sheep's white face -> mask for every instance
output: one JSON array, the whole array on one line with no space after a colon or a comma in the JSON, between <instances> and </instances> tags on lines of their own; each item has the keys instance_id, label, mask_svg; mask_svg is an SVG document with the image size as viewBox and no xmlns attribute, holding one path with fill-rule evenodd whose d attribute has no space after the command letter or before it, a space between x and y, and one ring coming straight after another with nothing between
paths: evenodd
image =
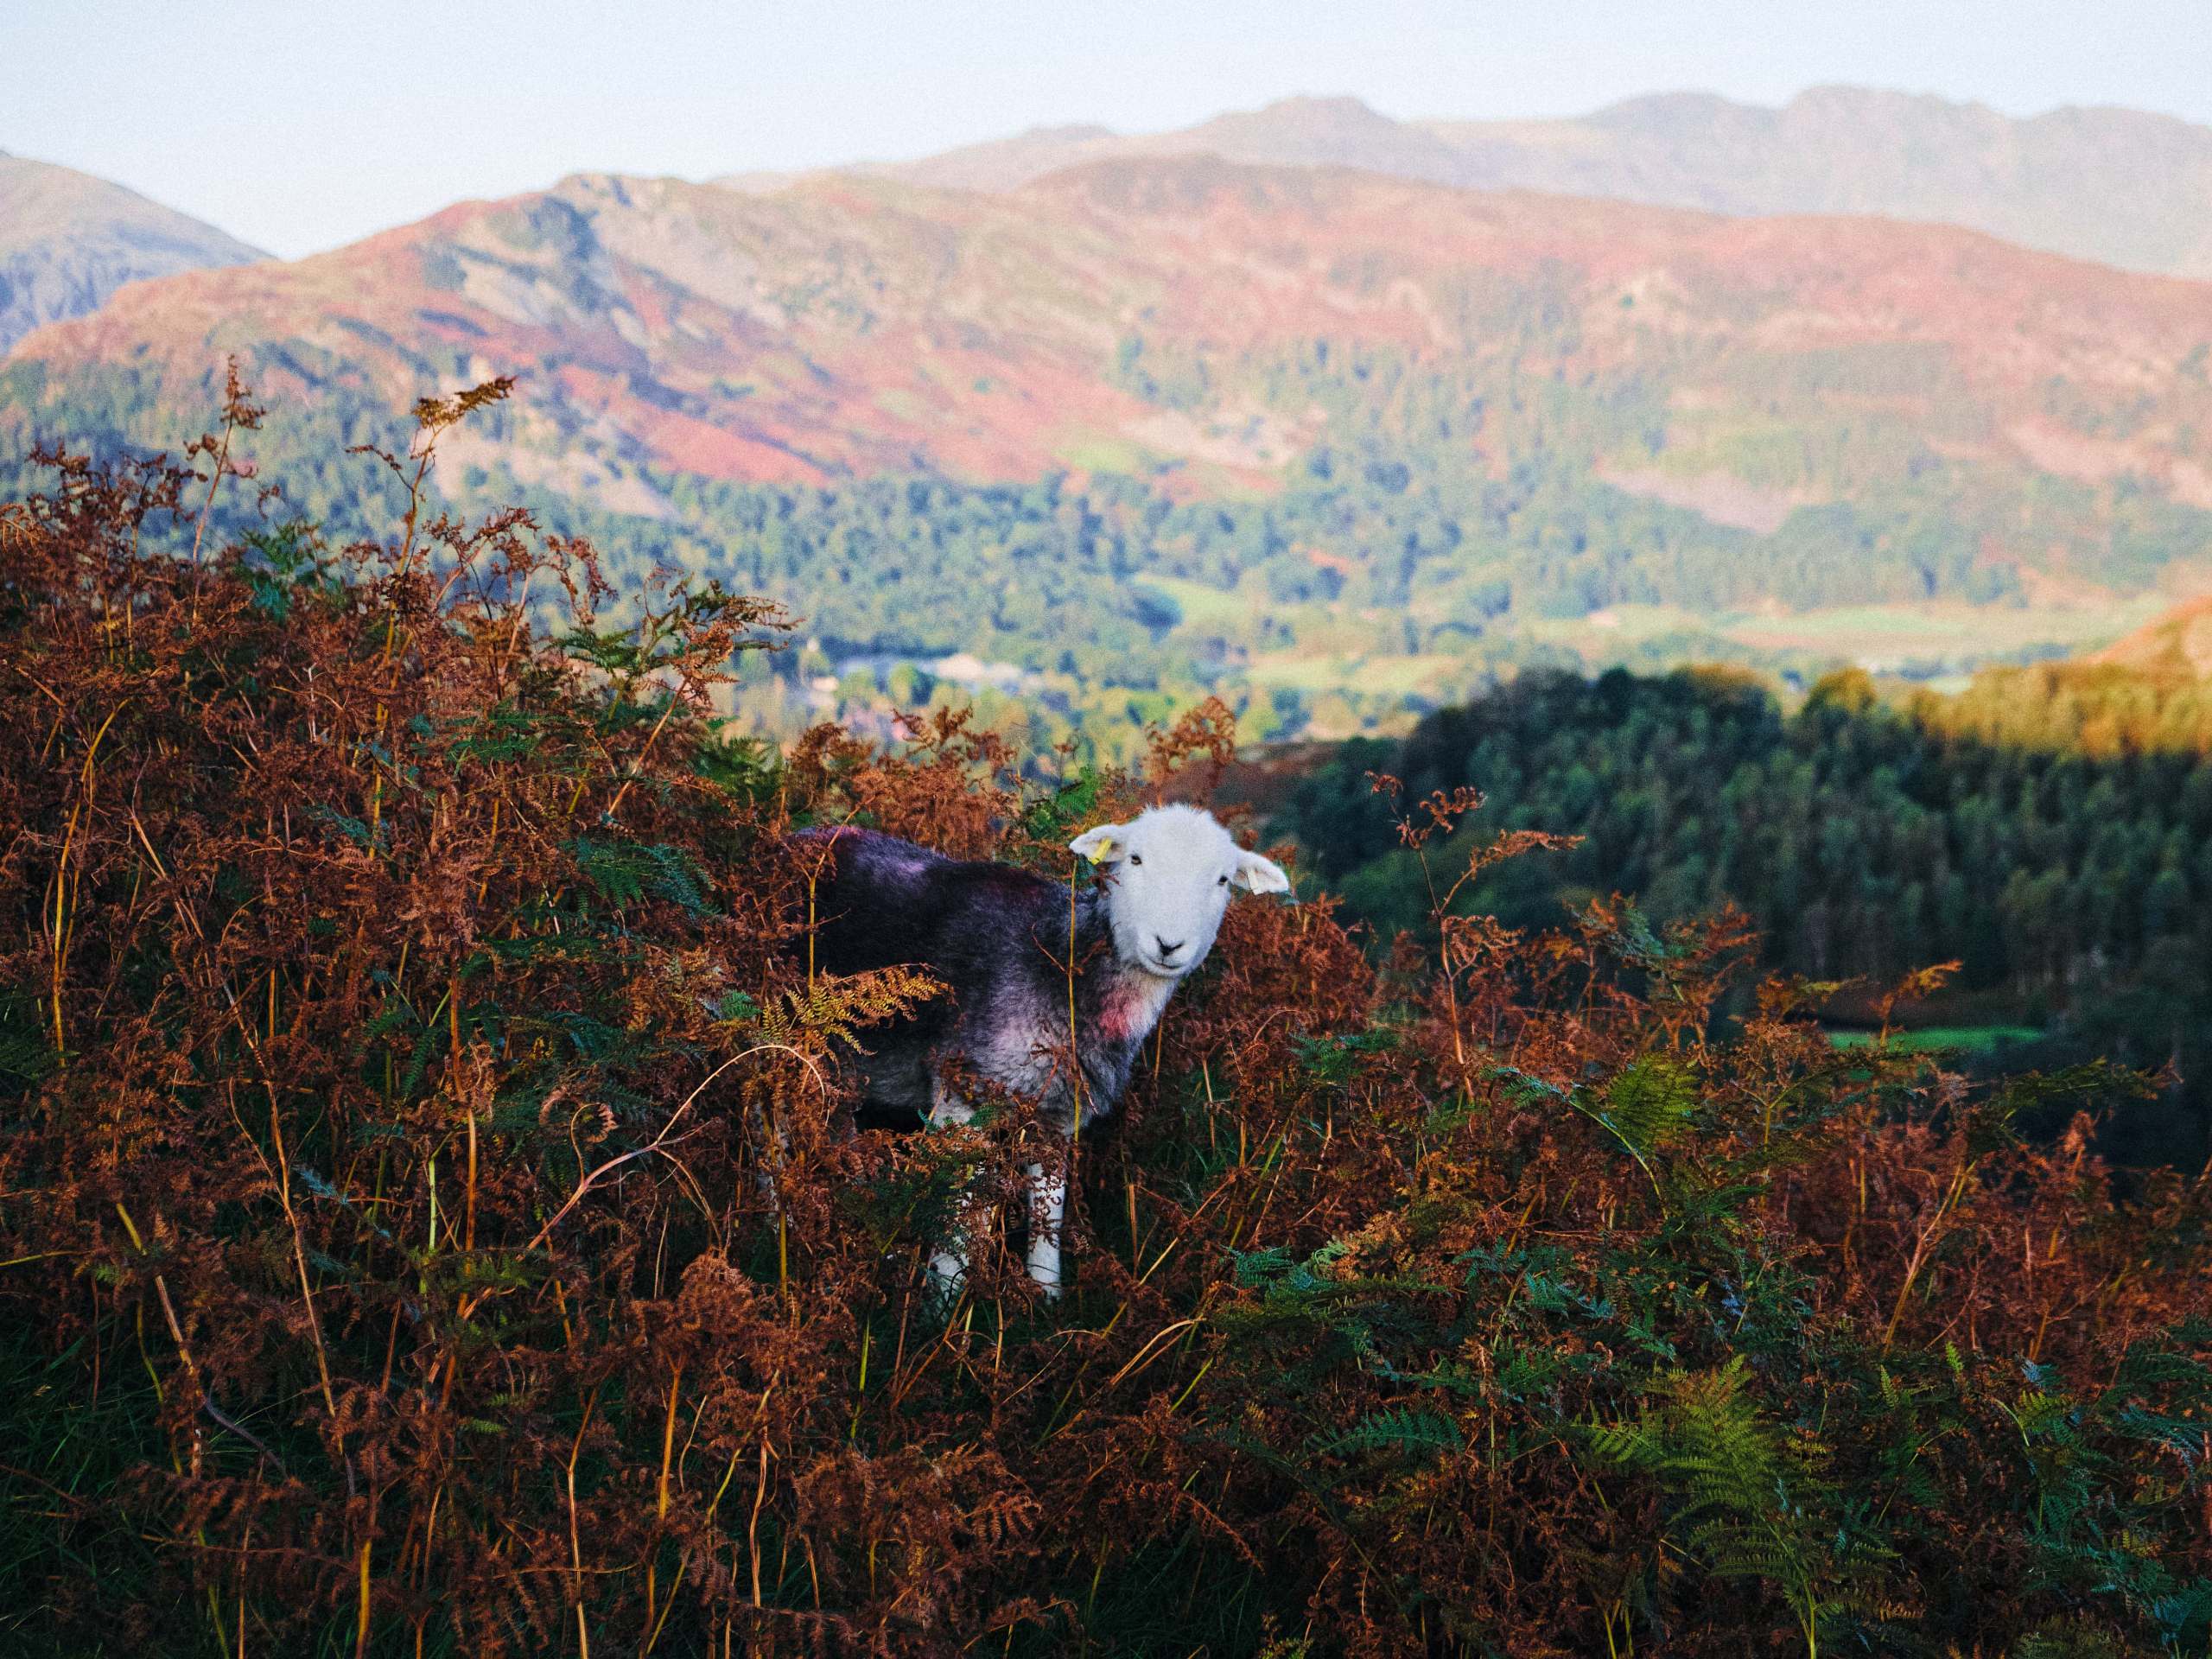
<instances>
[{"instance_id":1,"label":"sheep's white face","mask_svg":"<svg viewBox=\"0 0 2212 1659\"><path fill-rule=\"evenodd\" d=\"M1168 981L1179 980L1203 962L1211 947L1233 888L1266 893L1288 890L1286 874L1271 861L1240 848L1211 814L1185 804L1151 807L1128 823L1103 825L1074 839L1071 849L1106 868L1108 914L1120 958L1147 973Z\"/></svg>"}]
</instances>

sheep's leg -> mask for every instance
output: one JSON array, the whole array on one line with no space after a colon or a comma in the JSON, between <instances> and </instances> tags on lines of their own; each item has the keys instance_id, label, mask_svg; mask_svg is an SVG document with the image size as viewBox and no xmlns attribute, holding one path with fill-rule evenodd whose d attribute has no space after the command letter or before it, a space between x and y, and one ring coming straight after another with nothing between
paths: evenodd
<instances>
[{"instance_id":1,"label":"sheep's leg","mask_svg":"<svg viewBox=\"0 0 2212 1659\"><path fill-rule=\"evenodd\" d=\"M933 1290L948 1302L957 1297L967 1274L969 1261L961 1247L963 1242L957 1236L939 1245L931 1256L929 1272Z\"/></svg>"},{"instance_id":2,"label":"sheep's leg","mask_svg":"<svg viewBox=\"0 0 2212 1659\"><path fill-rule=\"evenodd\" d=\"M1061 1235L1065 1207L1066 1185L1065 1173L1047 1173L1044 1164L1033 1162L1023 1166L1031 1192L1030 1239L1027 1262L1029 1274L1048 1298L1058 1298L1062 1289Z\"/></svg>"},{"instance_id":3,"label":"sheep's leg","mask_svg":"<svg viewBox=\"0 0 2212 1659\"><path fill-rule=\"evenodd\" d=\"M957 1223L949 1236L939 1243L931 1256L929 1272L934 1288L948 1304L957 1296L967 1275L969 1264L965 1230ZM933 1103L928 1118L932 1128L964 1126L973 1119L974 1110L961 1096L939 1084L933 1087Z\"/></svg>"}]
</instances>

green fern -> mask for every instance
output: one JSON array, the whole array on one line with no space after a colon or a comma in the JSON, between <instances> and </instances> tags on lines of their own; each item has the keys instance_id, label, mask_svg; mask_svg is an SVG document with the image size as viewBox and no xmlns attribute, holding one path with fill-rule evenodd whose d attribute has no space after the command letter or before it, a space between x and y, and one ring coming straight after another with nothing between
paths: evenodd
<instances>
[{"instance_id":1,"label":"green fern","mask_svg":"<svg viewBox=\"0 0 2212 1659\"><path fill-rule=\"evenodd\" d=\"M1342 1084L1354 1077L1361 1058L1391 1051L1399 1045L1399 1033L1387 1027L1378 1027L1356 1033L1321 1038L1300 1038L1295 1040L1298 1057L1310 1077L1324 1084Z\"/></svg>"},{"instance_id":2,"label":"green fern","mask_svg":"<svg viewBox=\"0 0 2212 1659\"><path fill-rule=\"evenodd\" d=\"M2200 1329L2181 1329L2131 1344L2110 1384L2096 1395L2076 1395L2054 1367L2031 1362L2021 1366L2028 1388L2004 1408L2015 1424L2028 1465L2033 1504L2026 1518L2036 1575L2073 1591L2116 1599L2152 1625L2168 1653L2202 1654L2212 1642L2212 1578L2180 1576L2152 1543L2157 1529L2146 1524L2177 1501L2190 1501L2204 1484L2203 1422L2212 1406L2212 1370L2185 1348L2206 1334ZM2150 1449L2159 1459L2156 1474L2130 1483L2121 1479L2120 1450L2130 1443Z\"/></svg>"},{"instance_id":3,"label":"green fern","mask_svg":"<svg viewBox=\"0 0 2212 1659\"><path fill-rule=\"evenodd\" d=\"M60 1057L41 1032L26 1027L0 1022L0 1075L27 1089L38 1084L59 1069Z\"/></svg>"},{"instance_id":4,"label":"green fern","mask_svg":"<svg viewBox=\"0 0 2212 1659\"><path fill-rule=\"evenodd\" d=\"M780 754L773 745L756 737L726 734L718 721L713 731L700 739L691 761L696 774L729 795L751 804L765 800L775 793L782 776Z\"/></svg>"},{"instance_id":5,"label":"green fern","mask_svg":"<svg viewBox=\"0 0 2212 1659\"><path fill-rule=\"evenodd\" d=\"M1370 1414L1338 1435L1323 1440L1313 1448L1322 1454L1340 1456L1361 1451L1381 1450L1396 1451L1418 1459L1454 1455L1464 1448L1465 1441L1457 1423L1440 1413L1414 1407L1399 1407Z\"/></svg>"},{"instance_id":6,"label":"green fern","mask_svg":"<svg viewBox=\"0 0 2212 1659\"><path fill-rule=\"evenodd\" d=\"M1694 1076L1681 1061L1664 1056L1645 1056L1615 1077L1599 1102L1593 1103L1582 1088L1562 1086L1510 1065L1491 1067L1486 1075L1503 1084L1512 1097L1527 1106L1563 1105L1604 1128L1641 1166L1663 1205L1669 1199L1669 1187L1652 1156L1665 1145L1679 1138L1688 1127L1699 1101Z\"/></svg>"},{"instance_id":7,"label":"green fern","mask_svg":"<svg viewBox=\"0 0 2212 1659\"><path fill-rule=\"evenodd\" d=\"M1717 1370L1672 1372L1661 1384L1662 1403L1636 1419L1587 1429L1589 1446L1600 1464L1651 1475L1672 1500L1677 1541L1716 1577L1760 1580L1776 1585L1787 1602L1811 1656L1818 1653L1819 1625L1837 1605L1829 1592L1832 1563L1822 1535L1834 1535L1813 1513L1814 1501L1827 1495L1819 1475L1827 1453L1816 1442L1788 1439L1761 1414L1748 1389L1745 1357L1738 1354Z\"/></svg>"},{"instance_id":8,"label":"green fern","mask_svg":"<svg viewBox=\"0 0 2212 1659\"><path fill-rule=\"evenodd\" d=\"M658 843L635 843L580 837L566 845L581 874L608 902L619 907L636 904L649 897L671 903L695 917L717 913L706 895L706 878L682 849Z\"/></svg>"},{"instance_id":9,"label":"green fern","mask_svg":"<svg viewBox=\"0 0 2212 1659\"><path fill-rule=\"evenodd\" d=\"M1329 1240L1302 1260L1281 1246L1235 1254L1235 1281L1242 1287L1262 1288L1270 1302L1292 1301L1334 1287L1336 1281L1327 1270L1351 1250L1347 1240Z\"/></svg>"},{"instance_id":10,"label":"green fern","mask_svg":"<svg viewBox=\"0 0 2212 1659\"><path fill-rule=\"evenodd\" d=\"M1681 1061L1662 1055L1649 1055L1637 1059L1614 1077L1605 1091L1601 1118L1630 1149L1646 1155L1675 1140L1687 1129L1699 1101L1696 1078Z\"/></svg>"},{"instance_id":11,"label":"green fern","mask_svg":"<svg viewBox=\"0 0 2212 1659\"><path fill-rule=\"evenodd\" d=\"M453 742L448 752L448 760L456 765L472 761L486 766L526 760L537 755L548 739L549 723L543 715L504 702L485 715L473 718L463 727L467 734Z\"/></svg>"},{"instance_id":12,"label":"green fern","mask_svg":"<svg viewBox=\"0 0 2212 1659\"><path fill-rule=\"evenodd\" d=\"M1074 779L1060 785L1052 795L1039 799L1022 816L1021 829L1029 838L1042 842L1065 841L1069 832L1095 812L1103 780L1096 771L1085 766Z\"/></svg>"}]
</instances>

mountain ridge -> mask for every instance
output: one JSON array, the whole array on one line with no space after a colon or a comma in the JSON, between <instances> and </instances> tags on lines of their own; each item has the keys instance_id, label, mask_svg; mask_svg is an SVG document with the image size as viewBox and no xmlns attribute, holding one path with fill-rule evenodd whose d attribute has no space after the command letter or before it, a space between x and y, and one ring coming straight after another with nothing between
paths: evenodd
<instances>
[{"instance_id":1,"label":"mountain ridge","mask_svg":"<svg viewBox=\"0 0 2212 1659\"><path fill-rule=\"evenodd\" d=\"M1810 87L1779 107L1751 105L1703 92L1654 93L1619 101L1582 117L1527 120L1394 119L1346 95L1301 95L1165 132L1123 134L1089 124L1040 128L907 162L861 163L834 169L945 188L1006 192L1070 164L1112 157L1205 152L1252 164L1337 163L1468 188L1522 188L1750 214L1866 213L1963 226L2033 247L2152 273L2212 277L2212 130L2174 117L2108 105L2069 105L2023 118L1936 95L1842 86ZM731 175L754 190L799 175Z\"/></svg>"},{"instance_id":2,"label":"mountain ridge","mask_svg":"<svg viewBox=\"0 0 2212 1659\"><path fill-rule=\"evenodd\" d=\"M1731 304L1776 305L1772 287L1791 286L1796 299L1765 320L1762 351L1866 336L1966 346L1985 330L1973 313L1999 298L2036 328L2044 358L2008 343L1980 365L2018 385L2018 360L2086 369L2128 347L2122 324L2152 319L2176 340L2196 339L2182 316L2209 296L2188 280L2116 272L1949 227L1835 216L1739 219L1685 209L1446 187L1328 166L1258 168L1198 156L1099 160L1046 175L1015 192L982 194L832 173L768 196L605 174L575 174L549 190L496 201L457 203L424 219L304 260L195 272L125 296L100 313L54 325L18 344L23 359L85 360L247 341L271 305L304 337L373 342L359 326L483 341L508 328L517 353L567 329L563 364L599 357L608 371L644 355L777 354L794 333L849 350L859 320L963 334L969 347L1093 368L1140 314L1218 352L1294 341L1307 324L1447 352L1482 346L1468 320L1447 321L1421 283L1445 289L1480 270L1517 282L1554 258L1574 261L1585 288L1634 278L1638 260L1659 264L1642 276L1712 291L1645 294L1643 304L1674 308L1669 327L1731 333L1697 308L1737 285ZM2160 467L2155 447L2103 453L2094 433L2044 430L2037 419L2003 441L2046 451L2041 464L2062 474ZM912 423L864 418L840 426L819 406L804 413L818 439L865 472L887 464L869 448L871 429ZM651 344L637 302L713 308L710 338L667 325ZM1601 309L1585 346L1633 353L1627 333ZM1019 476L1052 459L1033 444L976 476ZM1346 285L1325 267L1332 243L1374 268ZM1103 309L1084 285L1103 276L1124 289ZM1020 259L1055 294L1040 292L1005 259ZM817 363L796 383L823 397ZM933 434L918 427L904 442L929 448ZM550 282L524 292L525 270Z\"/></svg>"},{"instance_id":3,"label":"mountain ridge","mask_svg":"<svg viewBox=\"0 0 2212 1659\"><path fill-rule=\"evenodd\" d=\"M1967 346L1995 333L1976 314L2001 301L2045 351L1986 339L1980 369L2022 385L2021 362L2101 375L2133 316L2188 340L2203 292L2183 279L2118 274L1948 227L1830 217L1757 219L1513 192L1476 192L1329 167L1262 168L1173 156L1094 161L997 195L920 188L880 178L828 174L775 196L748 197L671 181L579 173L545 192L449 207L428 219L305 260L203 271L129 294L103 313L57 325L19 344L18 356L59 360L191 350L191 340L250 342L272 306L300 336L378 352L371 334L481 342L509 332L510 368L547 349L565 366L633 373L658 353L675 372L694 359L777 358L801 335L813 352L845 353L893 320L920 334L872 346L850 374L893 378L949 336L988 364L1026 359L1092 383L1052 390L1106 419L1141 412L1124 392L1102 397L1103 358L1140 317L1216 353L1281 345L1318 329L1447 352L1484 349L1471 316L1448 321L1435 299L1478 271L1520 282L1553 260L1572 261L1586 289L1643 276L1670 331L1702 330L1718 342L1738 330L1698 310L1718 301L1768 307L1761 352L1877 337ZM786 366L791 415L841 462L822 474L891 466L877 436L977 476L1024 476L1052 457L1015 429L1033 411L982 407L1016 453L965 467L957 437L867 408L825 404L824 359ZM2037 416L2001 441L2041 452L2037 464L2060 474L2158 469L2156 447L2134 450ZM1636 329L1599 307L1584 347L1634 353ZM425 385L406 353L407 372L390 388L410 397ZM1346 286L1330 260L1368 262ZM668 306L712 313L680 327ZM944 401L964 408L975 400L950 386Z\"/></svg>"}]
</instances>

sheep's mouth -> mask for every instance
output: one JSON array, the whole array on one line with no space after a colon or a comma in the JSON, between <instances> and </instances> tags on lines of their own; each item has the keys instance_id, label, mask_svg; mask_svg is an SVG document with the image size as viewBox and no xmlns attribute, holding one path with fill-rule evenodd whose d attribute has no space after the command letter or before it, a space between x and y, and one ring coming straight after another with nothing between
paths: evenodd
<instances>
[{"instance_id":1,"label":"sheep's mouth","mask_svg":"<svg viewBox=\"0 0 2212 1659\"><path fill-rule=\"evenodd\" d=\"M1154 955L1148 954L1141 960L1141 966L1148 973L1158 977L1178 980L1185 976L1195 963L1188 962L1179 964L1169 963Z\"/></svg>"}]
</instances>

